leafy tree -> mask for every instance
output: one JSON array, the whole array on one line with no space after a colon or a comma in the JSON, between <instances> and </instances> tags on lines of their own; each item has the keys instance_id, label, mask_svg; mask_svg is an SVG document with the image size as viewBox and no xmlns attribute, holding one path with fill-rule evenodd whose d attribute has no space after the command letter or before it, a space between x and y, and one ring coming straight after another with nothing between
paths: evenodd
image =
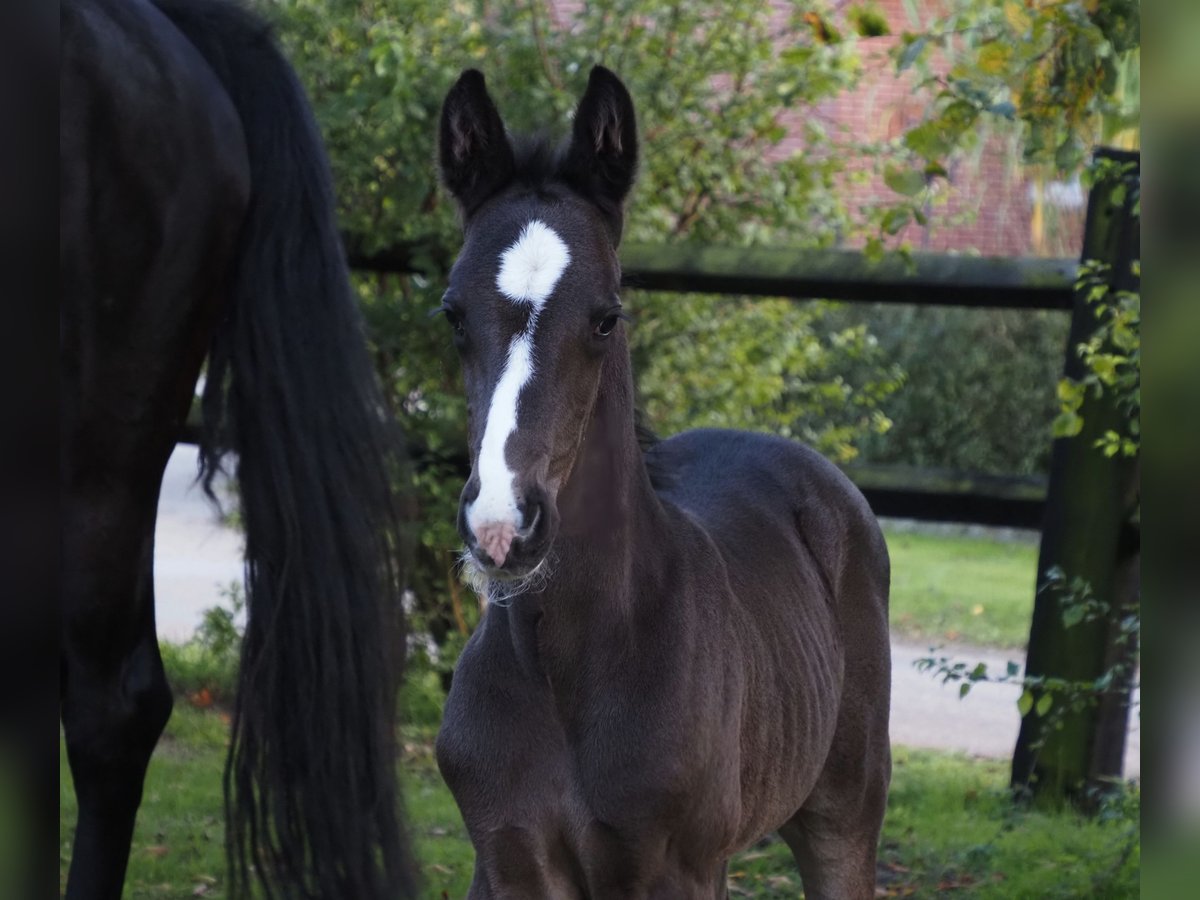
<instances>
[{"instance_id":1,"label":"leafy tree","mask_svg":"<svg viewBox=\"0 0 1200 900\"><path fill-rule=\"evenodd\" d=\"M888 184L898 193L897 202L873 211L881 236L894 235L911 220L925 224L928 205L940 201L935 182L947 175L949 160L997 134L1014 134L1023 161L1040 187L1048 177L1073 178L1085 168L1091 148L1102 144L1134 150L1140 142L1140 0L955 0L919 30L904 32L893 54L898 74L913 69L917 74L916 90L932 98L929 116L902 136L886 171ZM877 236L868 247L880 253L884 242Z\"/></svg>"}]
</instances>

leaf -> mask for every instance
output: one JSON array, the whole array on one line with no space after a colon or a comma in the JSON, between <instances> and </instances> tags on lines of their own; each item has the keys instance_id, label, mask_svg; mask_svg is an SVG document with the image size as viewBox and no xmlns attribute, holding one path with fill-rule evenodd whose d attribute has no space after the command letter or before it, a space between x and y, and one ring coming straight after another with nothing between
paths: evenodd
<instances>
[{"instance_id":1,"label":"leaf","mask_svg":"<svg viewBox=\"0 0 1200 900\"><path fill-rule=\"evenodd\" d=\"M1057 438L1068 438L1076 436L1081 432L1083 425L1083 420L1078 414L1069 411L1058 414L1052 425L1053 436Z\"/></svg>"},{"instance_id":2,"label":"leaf","mask_svg":"<svg viewBox=\"0 0 1200 900\"><path fill-rule=\"evenodd\" d=\"M819 44L836 44L841 42L842 38L841 34L835 26L827 19L818 13L811 11L804 14L803 19L809 25L814 37Z\"/></svg>"},{"instance_id":3,"label":"leaf","mask_svg":"<svg viewBox=\"0 0 1200 900\"><path fill-rule=\"evenodd\" d=\"M906 34L904 37L906 44L897 61L897 72L903 72L914 64L926 47L929 39L927 35L913 36Z\"/></svg>"},{"instance_id":4,"label":"leaf","mask_svg":"<svg viewBox=\"0 0 1200 900\"><path fill-rule=\"evenodd\" d=\"M908 131L903 138L904 145L919 156L928 161L933 162L947 155L953 147L952 141L947 134L939 121L926 121Z\"/></svg>"},{"instance_id":5,"label":"leaf","mask_svg":"<svg viewBox=\"0 0 1200 900\"><path fill-rule=\"evenodd\" d=\"M1085 153L1082 143L1073 136L1068 136L1056 150L1055 155L1055 163L1059 170L1066 172L1073 170L1081 163Z\"/></svg>"},{"instance_id":6,"label":"leaf","mask_svg":"<svg viewBox=\"0 0 1200 900\"><path fill-rule=\"evenodd\" d=\"M1061 404L1068 407L1077 407L1082 399L1084 391L1082 385L1068 378L1059 379L1056 389L1058 399Z\"/></svg>"},{"instance_id":7,"label":"leaf","mask_svg":"<svg viewBox=\"0 0 1200 900\"><path fill-rule=\"evenodd\" d=\"M959 699L965 698L969 692L972 686L970 682L964 682L960 685L959 692Z\"/></svg>"},{"instance_id":8,"label":"leaf","mask_svg":"<svg viewBox=\"0 0 1200 900\"><path fill-rule=\"evenodd\" d=\"M1017 676L1020 668L1017 662L1012 661L1008 661L1006 669L1007 677L1012 678Z\"/></svg>"},{"instance_id":9,"label":"leaf","mask_svg":"<svg viewBox=\"0 0 1200 900\"><path fill-rule=\"evenodd\" d=\"M1062 614L1062 619L1064 628L1070 629L1081 622L1085 615L1085 607L1081 604L1074 604L1063 609Z\"/></svg>"},{"instance_id":10,"label":"leaf","mask_svg":"<svg viewBox=\"0 0 1200 900\"><path fill-rule=\"evenodd\" d=\"M1022 3L1010 0L1004 4L1004 15L1011 28L1019 35L1025 35L1029 30L1032 23L1031 18Z\"/></svg>"},{"instance_id":11,"label":"leaf","mask_svg":"<svg viewBox=\"0 0 1200 900\"><path fill-rule=\"evenodd\" d=\"M977 66L983 72L990 75L998 75L1003 73L1007 68L1012 52L1010 46L996 42L990 42L982 46L977 57Z\"/></svg>"},{"instance_id":12,"label":"leaf","mask_svg":"<svg viewBox=\"0 0 1200 900\"><path fill-rule=\"evenodd\" d=\"M1110 354L1095 354L1090 361L1090 366L1104 384L1111 386L1117 377L1117 369L1121 362L1120 358Z\"/></svg>"},{"instance_id":13,"label":"leaf","mask_svg":"<svg viewBox=\"0 0 1200 900\"><path fill-rule=\"evenodd\" d=\"M1052 707L1054 701L1052 693L1044 693L1038 700L1036 706L1036 714L1040 717L1044 716Z\"/></svg>"},{"instance_id":14,"label":"leaf","mask_svg":"<svg viewBox=\"0 0 1200 900\"><path fill-rule=\"evenodd\" d=\"M873 4L865 7L852 7L848 13L848 17L858 34L863 37L875 37L890 34L890 29L886 18L878 7Z\"/></svg>"},{"instance_id":15,"label":"leaf","mask_svg":"<svg viewBox=\"0 0 1200 900\"><path fill-rule=\"evenodd\" d=\"M885 168L883 177L886 185L894 191L904 196L913 196L919 193L926 187L926 177L922 172L890 165Z\"/></svg>"},{"instance_id":16,"label":"leaf","mask_svg":"<svg viewBox=\"0 0 1200 900\"><path fill-rule=\"evenodd\" d=\"M1020 697L1017 703L1019 712L1022 718L1029 714L1034 705L1034 700L1032 692L1027 688Z\"/></svg>"},{"instance_id":17,"label":"leaf","mask_svg":"<svg viewBox=\"0 0 1200 900\"><path fill-rule=\"evenodd\" d=\"M884 215L881 222L881 227L884 232L890 235L895 235L906 226L910 222L912 217L911 210L907 207L894 207L887 210Z\"/></svg>"}]
</instances>

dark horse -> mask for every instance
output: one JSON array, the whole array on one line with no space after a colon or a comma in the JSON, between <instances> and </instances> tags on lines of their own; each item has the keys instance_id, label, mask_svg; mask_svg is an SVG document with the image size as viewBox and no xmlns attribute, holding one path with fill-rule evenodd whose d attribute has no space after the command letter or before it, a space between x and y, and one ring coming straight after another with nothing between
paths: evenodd
<instances>
[{"instance_id":1,"label":"dark horse","mask_svg":"<svg viewBox=\"0 0 1200 900\"><path fill-rule=\"evenodd\" d=\"M717 430L691 431L642 450L635 427L633 383L618 291L622 204L633 180L638 146L632 101L616 75L595 68L564 147L511 142L478 72L466 71L445 99L440 129L440 160L445 184L461 205L466 237L443 304L460 352L469 402L472 472L461 497L459 527L473 563L487 580L491 606L458 663L437 745L438 763L461 809L477 854L471 897L726 897L726 862L733 853L776 828L792 847L809 898L868 898L874 896L876 851L890 775L888 597L889 563L881 532L864 499L840 471L809 448L776 437Z\"/></svg>"},{"instance_id":2,"label":"dark horse","mask_svg":"<svg viewBox=\"0 0 1200 900\"><path fill-rule=\"evenodd\" d=\"M411 893L412 879L398 807L394 768L394 689L402 630L395 551L399 530L390 477L396 445L371 367L338 235L328 163L302 89L262 23L230 4L178 0L63 0L61 16L61 225L62 719L79 808L67 893L72 899L120 896L144 772L173 704L156 644L152 563L156 506L162 472L183 426L205 358L203 470L208 485L226 450L236 454L240 501L246 532L248 618L225 783L232 894L247 895L256 879L268 895L334 898L395 897Z\"/></svg>"}]
</instances>

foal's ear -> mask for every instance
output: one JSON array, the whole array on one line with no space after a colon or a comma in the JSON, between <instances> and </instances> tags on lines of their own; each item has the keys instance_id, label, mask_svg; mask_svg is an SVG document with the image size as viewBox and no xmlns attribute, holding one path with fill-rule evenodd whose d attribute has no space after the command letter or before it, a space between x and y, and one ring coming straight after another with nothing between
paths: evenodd
<instances>
[{"instance_id":1,"label":"foal's ear","mask_svg":"<svg viewBox=\"0 0 1200 900\"><path fill-rule=\"evenodd\" d=\"M459 204L464 216L468 217L511 179L514 169L513 150L506 134L503 122L486 88L483 74L474 68L463 72L443 101L439 135L439 160L443 183Z\"/></svg>"},{"instance_id":2,"label":"foal's ear","mask_svg":"<svg viewBox=\"0 0 1200 900\"><path fill-rule=\"evenodd\" d=\"M633 183L637 164L637 131L633 101L621 80L612 71L596 65L591 71L587 88L576 111L571 140L562 168L562 176L572 186L598 205L610 220L615 240L619 240L622 227L622 204Z\"/></svg>"}]
</instances>

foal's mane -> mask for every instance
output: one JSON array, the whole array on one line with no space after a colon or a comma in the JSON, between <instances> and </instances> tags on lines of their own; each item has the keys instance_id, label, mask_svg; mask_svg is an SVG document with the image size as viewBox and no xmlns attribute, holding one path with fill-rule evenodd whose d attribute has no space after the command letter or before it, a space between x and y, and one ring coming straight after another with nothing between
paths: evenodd
<instances>
[{"instance_id":1,"label":"foal's mane","mask_svg":"<svg viewBox=\"0 0 1200 900\"><path fill-rule=\"evenodd\" d=\"M657 492L671 487L675 477L663 460L652 451L663 441L646 423L646 416L641 407L637 405L634 412L635 420L634 424L636 437L641 450L643 459L652 486Z\"/></svg>"},{"instance_id":2,"label":"foal's mane","mask_svg":"<svg viewBox=\"0 0 1200 900\"><path fill-rule=\"evenodd\" d=\"M545 131L509 135L514 159L513 182L534 190L543 190L560 177L568 146L567 141L554 138Z\"/></svg>"}]
</instances>

